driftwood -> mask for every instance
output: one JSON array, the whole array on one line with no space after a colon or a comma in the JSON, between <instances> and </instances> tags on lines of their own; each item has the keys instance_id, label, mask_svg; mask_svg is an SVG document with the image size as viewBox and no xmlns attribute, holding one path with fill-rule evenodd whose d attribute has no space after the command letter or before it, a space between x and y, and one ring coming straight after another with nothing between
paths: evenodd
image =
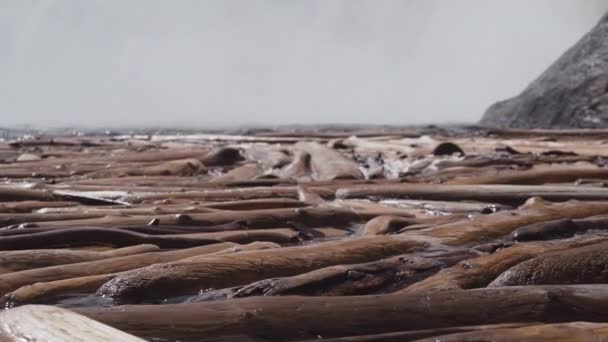
<instances>
[{"instance_id":1,"label":"driftwood","mask_svg":"<svg viewBox=\"0 0 608 342\"><path fill-rule=\"evenodd\" d=\"M420 257L413 255L403 255L369 263L360 264L332 266L320 269L290 277L267 279L244 286L214 291L207 291L200 295L190 298L187 302L196 302L228 298L239 298L252 296L297 295L334 296L369 294L377 292L388 293L407 286L433 274L443 267L451 266L459 261L470 258L477 254L467 251L457 251L433 255L433 259Z\"/></svg>"},{"instance_id":2,"label":"driftwood","mask_svg":"<svg viewBox=\"0 0 608 342\"><path fill-rule=\"evenodd\" d=\"M52 201L57 199L53 194L47 191L20 188L12 187L8 187L0 186L0 200L4 202L9 201L22 201L26 200L37 201Z\"/></svg>"},{"instance_id":3,"label":"driftwood","mask_svg":"<svg viewBox=\"0 0 608 342\"><path fill-rule=\"evenodd\" d=\"M79 204L75 202L61 201L48 202L50 201L21 201L17 202L12 202L0 203L0 213L28 213L38 209L49 208L60 208L73 207Z\"/></svg>"},{"instance_id":4,"label":"driftwood","mask_svg":"<svg viewBox=\"0 0 608 342\"><path fill-rule=\"evenodd\" d=\"M138 254L155 251L159 249L156 245L137 245L118 249L114 249L102 252L88 251L80 251L61 249L37 250L24 250L4 252L0 252L0 274L50 266L62 265L83 262L99 260Z\"/></svg>"},{"instance_id":5,"label":"driftwood","mask_svg":"<svg viewBox=\"0 0 608 342\"><path fill-rule=\"evenodd\" d=\"M574 219L604 214L608 213L608 202L585 202L571 201L560 203L552 203L546 202L539 198L532 198L516 210L510 211L503 211L490 215L474 215L464 220L437 225L429 228L416 230L415 235L438 238L444 244L457 245L465 243L473 243L486 242L509 234L518 228L537 223L566 218ZM412 227L405 227L406 231Z\"/></svg>"},{"instance_id":6,"label":"driftwood","mask_svg":"<svg viewBox=\"0 0 608 342\"><path fill-rule=\"evenodd\" d=\"M463 261L449 268L444 269L432 276L410 286L401 291L408 293L417 293L429 291L456 289L465 289L485 287L502 273L511 267L545 253L556 251L561 251L582 246L597 244L606 241L607 237L590 237L586 238L575 238L559 242L537 242L523 243L503 249L495 253Z\"/></svg>"},{"instance_id":7,"label":"driftwood","mask_svg":"<svg viewBox=\"0 0 608 342\"><path fill-rule=\"evenodd\" d=\"M155 265L120 276L105 284L99 289L98 294L124 301L139 301L161 297L192 294L202 289L219 288L242 285L256 281L273 277L290 276L324 267L348 263L367 262L410 251L415 248L423 247L424 243L417 242L400 237L384 236L363 237L306 246L264 250L241 253L237 256L228 255L211 258L190 259L179 262ZM257 266L263 264L263 269Z\"/></svg>"},{"instance_id":8,"label":"driftwood","mask_svg":"<svg viewBox=\"0 0 608 342\"><path fill-rule=\"evenodd\" d=\"M440 335L425 339L417 340L417 342L433 342L437 341L454 342L477 341L494 341L498 342L521 341L535 342L548 341L602 341L608 339L608 324L601 323L575 322L573 323L534 325L530 326L509 328L505 327L445 335Z\"/></svg>"},{"instance_id":9,"label":"driftwood","mask_svg":"<svg viewBox=\"0 0 608 342\"><path fill-rule=\"evenodd\" d=\"M0 338L4 341L64 341L68 342L87 341L112 342L116 341L133 342L143 342L144 340L128 334L114 328L107 326L83 316L64 309L50 306L31 305L0 312Z\"/></svg>"},{"instance_id":10,"label":"driftwood","mask_svg":"<svg viewBox=\"0 0 608 342\"><path fill-rule=\"evenodd\" d=\"M521 285L554 284L583 284L606 283L608 280L608 275L605 271L608 266L608 259L606 253L608 247L608 243L599 243L591 245L545 254L518 264L503 273L488 286L495 287Z\"/></svg>"},{"instance_id":11,"label":"driftwood","mask_svg":"<svg viewBox=\"0 0 608 342\"><path fill-rule=\"evenodd\" d=\"M391 342L412 341L428 337L438 336L445 334L456 334L470 332L481 332L489 330L507 329L525 327L536 324L526 322L524 323L508 323L473 326L452 327L446 328L432 329L394 332L378 334L342 337L330 338L324 338L323 342ZM298 342L310 342L317 341L317 339L312 339L308 340L298 340ZM432 340L435 342L438 340Z\"/></svg>"},{"instance_id":12,"label":"driftwood","mask_svg":"<svg viewBox=\"0 0 608 342\"><path fill-rule=\"evenodd\" d=\"M418 184L393 184L389 185L380 185L358 186L350 188L337 189L336 196L340 198L353 198L376 197L421 199L438 200L470 200L486 202L494 202L512 205L522 204L531 197L541 197L546 200L553 201L563 201L575 199L582 200L608 200L608 189L598 188L583 188L575 186L554 186L550 185L540 186L512 185L440 185Z\"/></svg>"},{"instance_id":13,"label":"driftwood","mask_svg":"<svg viewBox=\"0 0 608 342\"><path fill-rule=\"evenodd\" d=\"M183 225L198 226L217 225L235 222L245 222L248 227L255 228L261 228L284 227L286 221L298 221L311 226L342 226L384 214L380 212L358 213L352 210L335 207L307 207L303 208L273 209L242 211L224 211L200 214L188 214L166 215L121 217L109 216L97 219L43 222L38 223L38 227L58 227L91 226L112 226L145 225L154 219L158 220L157 225Z\"/></svg>"},{"instance_id":14,"label":"driftwood","mask_svg":"<svg viewBox=\"0 0 608 342\"><path fill-rule=\"evenodd\" d=\"M103 274L133 269L157 263L167 262L186 258L198 255L206 254L235 246L233 243L220 243L211 245L187 249L163 252L152 252L87 262L78 263L46 267L27 270L0 275L0 294L3 295L21 286L32 284L36 282L56 280L90 275Z\"/></svg>"},{"instance_id":15,"label":"driftwood","mask_svg":"<svg viewBox=\"0 0 608 342\"><path fill-rule=\"evenodd\" d=\"M0 250L39 249L53 247L63 247L97 245L108 245L117 247L130 246L141 244L151 244L159 246L161 248L186 248L217 243L222 241L215 238L202 237L198 234L190 235L151 235L133 232L125 230L109 228L75 228L73 229L58 229L44 232L0 237Z\"/></svg>"},{"instance_id":16,"label":"driftwood","mask_svg":"<svg viewBox=\"0 0 608 342\"><path fill-rule=\"evenodd\" d=\"M563 219L543 222L519 228L511 233L511 238L517 241L523 241L544 240L565 237L571 237L578 233L584 233L590 230L608 230L608 216L593 216L582 219Z\"/></svg>"},{"instance_id":17,"label":"driftwood","mask_svg":"<svg viewBox=\"0 0 608 342\"><path fill-rule=\"evenodd\" d=\"M608 316L602 308L608 304L608 287L601 285L580 285L576 286L539 286L468 290L443 291L434 293L336 297L258 297L201 303L156 306L152 311L150 306L130 306L107 308L78 309L77 312L106 324L143 338L158 337L175 340L190 341L200 339L202 335L207 338L243 334L261 339L284 340L361 335L395 331L444 328L456 325L460 326L512 322L558 322L584 320L595 322L605 321Z\"/></svg>"},{"instance_id":18,"label":"driftwood","mask_svg":"<svg viewBox=\"0 0 608 342\"><path fill-rule=\"evenodd\" d=\"M74 292L79 293L93 293L103 284L126 272L122 272L99 274L88 276L77 276L60 280L44 281L34 283L31 285L25 285L6 295L2 299L2 303L7 307L29 303L34 303L44 301ZM237 253L245 251L257 250L273 248L278 248L278 245L268 242L257 242L245 245L237 245L224 249L217 250L227 245L213 245L213 249L208 248L205 250L184 250L183 253L175 253L163 259L149 260L144 262L131 264L133 268L142 267L157 262L163 262L167 260L177 260L185 256L187 260L192 254L187 254L188 253L194 252L198 255L205 255L210 257L218 255Z\"/></svg>"}]
</instances>

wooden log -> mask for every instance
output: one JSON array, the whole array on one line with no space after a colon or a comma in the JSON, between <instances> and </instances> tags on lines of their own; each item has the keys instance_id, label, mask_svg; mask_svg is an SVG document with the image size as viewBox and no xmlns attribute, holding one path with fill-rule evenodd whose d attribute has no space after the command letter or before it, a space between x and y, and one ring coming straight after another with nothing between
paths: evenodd
<instances>
[{"instance_id":1,"label":"wooden log","mask_svg":"<svg viewBox=\"0 0 608 342\"><path fill-rule=\"evenodd\" d=\"M10 273L0 275L0 295L3 295L20 287L38 282L55 280L92 275L103 274L135 269L153 264L178 260L198 255L202 255L221 250L235 246L235 244L226 242L207 246L164 252L151 252L133 255L93 261L33 269Z\"/></svg>"},{"instance_id":2,"label":"wooden log","mask_svg":"<svg viewBox=\"0 0 608 342\"><path fill-rule=\"evenodd\" d=\"M157 200L172 199L186 199L210 201L228 201L275 198L288 198L297 199L298 195L297 188L293 186L271 186L269 187L241 188L217 189L213 189L193 191L169 192L160 194L138 195L127 198L127 201L134 203L148 202ZM318 187L314 190L324 198L332 198L335 193L335 189Z\"/></svg>"},{"instance_id":3,"label":"wooden log","mask_svg":"<svg viewBox=\"0 0 608 342\"><path fill-rule=\"evenodd\" d=\"M608 202L603 201L593 202L585 202L571 201L560 203L550 203L538 198L532 198L516 210L510 211L502 211L489 215L472 215L463 220L434 226L409 233L426 239L435 238L438 242L450 245L459 245L465 243L482 243L506 236L516 229L527 225L559 219L574 219L606 214L608 210Z\"/></svg>"},{"instance_id":4,"label":"wooden log","mask_svg":"<svg viewBox=\"0 0 608 342\"><path fill-rule=\"evenodd\" d=\"M531 241L545 240L557 238L563 238L572 237L580 229L574 222L574 220L568 219L560 219L558 220L554 220L543 222L541 222L519 228L515 230L510 234L510 238L518 242Z\"/></svg>"},{"instance_id":5,"label":"wooden log","mask_svg":"<svg viewBox=\"0 0 608 342\"><path fill-rule=\"evenodd\" d=\"M138 254L160 250L156 245L136 245L134 246L101 252L89 251L80 251L61 249L33 250L25 250L4 252L0 252L0 274L1 274L42 267L61 265L98 260Z\"/></svg>"},{"instance_id":6,"label":"wooden log","mask_svg":"<svg viewBox=\"0 0 608 342\"><path fill-rule=\"evenodd\" d=\"M297 275L292 277L274 278L262 280L245 286L216 291L209 291L189 299L188 302L199 302L219 298L239 298L255 296L298 295L327 296L337 296L370 294L376 292L387 293L406 286L434 273L445 265L442 261L419 257L412 255L403 255L374 262L359 264L332 266Z\"/></svg>"},{"instance_id":7,"label":"wooden log","mask_svg":"<svg viewBox=\"0 0 608 342\"><path fill-rule=\"evenodd\" d=\"M133 342L143 342L144 340L70 311L53 306L30 305L0 312L0 337L4 342L31 341L61 341L70 342L87 341L112 342L116 341Z\"/></svg>"},{"instance_id":8,"label":"wooden log","mask_svg":"<svg viewBox=\"0 0 608 342\"><path fill-rule=\"evenodd\" d=\"M20 201L18 202L12 202L0 203L0 213L30 213L35 210L47 208L64 208L73 207L79 204L75 202L61 201Z\"/></svg>"},{"instance_id":9,"label":"wooden log","mask_svg":"<svg viewBox=\"0 0 608 342\"><path fill-rule=\"evenodd\" d=\"M274 228L272 229L264 229L240 230L221 232L199 233L190 234L168 235L163 235L166 237L181 237L203 239L213 239L243 244L258 241L266 241L281 244L291 244L310 239L312 237L296 229L286 228ZM316 237L329 237L333 238L347 236L348 232L342 229L326 228L312 229Z\"/></svg>"},{"instance_id":10,"label":"wooden log","mask_svg":"<svg viewBox=\"0 0 608 342\"><path fill-rule=\"evenodd\" d=\"M520 263L546 253L556 251L562 251L572 248L596 244L606 241L608 237L600 236L593 237L582 237L565 240L556 243L552 241L523 243L506 248L489 255L486 255L471 259L462 261L452 267L444 269L434 275L427 278L404 289L400 292L411 293L416 293L441 290L458 289L468 289L482 287L486 286L502 273L512 267Z\"/></svg>"},{"instance_id":11,"label":"wooden log","mask_svg":"<svg viewBox=\"0 0 608 342\"><path fill-rule=\"evenodd\" d=\"M5 307L9 307L31 303L39 303L47 301L58 296L74 293L94 293L100 286L123 273L125 271L121 272L102 274L87 276L79 276L58 280L36 282L30 285L25 285L6 295L2 298L1 302ZM210 256L237 253L247 251L274 248L280 247L275 244L267 242L255 242L245 245L237 245L221 250L209 249L200 254ZM136 267L148 265L145 263L135 265ZM175 257L180 257L180 254Z\"/></svg>"},{"instance_id":12,"label":"wooden log","mask_svg":"<svg viewBox=\"0 0 608 342\"><path fill-rule=\"evenodd\" d=\"M580 178L585 178L608 179L608 169L596 167L592 168L571 167L563 168L556 168L535 170L511 171L502 174L486 176L469 177L462 179L454 179L447 182L447 184L469 184L473 185L484 184L515 184L526 185L556 183L569 183L574 182Z\"/></svg>"},{"instance_id":13,"label":"wooden log","mask_svg":"<svg viewBox=\"0 0 608 342\"><path fill-rule=\"evenodd\" d=\"M312 207L279 209L274 209L239 211L221 211L210 213L144 216L120 217L111 216L95 219L45 222L40 222L36 225L43 228L50 227L55 227L59 228L80 226L107 227L116 226L145 225L156 218L158 226L170 225L213 226L235 222L242 222L249 228L265 228L284 227L286 222L295 221L312 226L349 226L353 223L383 214L383 212L372 212L359 214L353 210L336 207L325 206L316 208Z\"/></svg>"},{"instance_id":14,"label":"wooden log","mask_svg":"<svg viewBox=\"0 0 608 342\"><path fill-rule=\"evenodd\" d=\"M608 319L608 315L604 309L608 302L608 287L604 285L580 285L576 286L537 286L445 291L431 293L332 297L258 297L201 303L151 306L147 305L136 305L107 308L95 308L77 309L76 312L143 338L163 338L173 340L192 341L204 336L208 338L243 334L262 340L287 340L349 336L424 329L435 329L458 326L519 322L564 322L582 320L593 322L602 322Z\"/></svg>"},{"instance_id":15,"label":"wooden log","mask_svg":"<svg viewBox=\"0 0 608 342\"><path fill-rule=\"evenodd\" d=\"M324 338L323 342L393 342L412 341L428 337L438 336L442 336L445 334L454 334L470 332L482 332L486 330L503 329L507 329L525 327L538 324L525 322L527 323L508 323L473 326L454 327L433 329L406 331L402 331L378 334L342 337L330 338ZM319 339L311 339L309 340L298 340L298 342L313 342ZM433 340L433 342L437 342L437 340Z\"/></svg>"},{"instance_id":16,"label":"wooden log","mask_svg":"<svg viewBox=\"0 0 608 342\"><path fill-rule=\"evenodd\" d=\"M57 229L44 232L0 237L0 250L44 249L52 247L66 247L100 245L108 245L116 247L120 247L131 246L141 244L152 244L164 249L173 248L185 248L213 244L221 242L222 240L206 238L197 234L190 236L188 234L180 235L152 235L139 233L125 230L110 228L75 228L71 229Z\"/></svg>"},{"instance_id":17,"label":"wooden log","mask_svg":"<svg viewBox=\"0 0 608 342\"><path fill-rule=\"evenodd\" d=\"M362 185L337 189L336 198L362 198L369 197L402 198L457 201L468 200L487 202L494 202L511 205L518 205L523 203L531 197L541 197L546 200L553 201L563 201L575 199L580 200L608 200L608 189L598 188L583 188L576 186L561 186L548 185L538 186L516 185L458 185L448 184L444 185L420 184L392 184L388 185Z\"/></svg>"},{"instance_id":18,"label":"wooden log","mask_svg":"<svg viewBox=\"0 0 608 342\"><path fill-rule=\"evenodd\" d=\"M287 247L275 250L266 250L241 253L237 256L228 255L212 258L205 258L186 260L179 262L155 265L128 273L112 280L102 286L97 293L101 295L123 301L136 302L153 298L193 294L202 289L215 289L241 285L268 278L290 276L333 265L367 262L407 252L413 249L424 247L426 243L413 241L402 237L392 236L372 236L355 238L297 247Z\"/></svg>"},{"instance_id":19,"label":"wooden log","mask_svg":"<svg viewBox=\"0 0 608 342\"><path fill-rule=\"evenodd\" d=\"M583 284L606 283L608 280L608 275L605 270L608 268L608 258L606 251L608 244L604 242L582 247L544 254L537 257L520 263L507 270L499 276L491 283L487 286L493 287L523 285L552 284Z\"/></svg>"},{"instance_id":20,"label":"wooden log","mask_svg":"<svg viewBox=\"0 0 608 342\"><path fill-rule=\"evenodd\" d=\"M603 341L608 339L608 324L604 323L572 322L573 323L551 324L536 325L521 327L506 327L450 334L448 335L437 335L433 337L417 340L417 342L433 342L437 341L448 342L483 341L503 342L518 341L536 342L547 341Z\"/></svg>"},{"instance_id":21,"label":"wooden log","mask_svg":"<svg viewBox=\"0 0 608 342\"><path fill-rule=\"evenodd\" d=\"M79 212L75 213L62 213L54 214L32 213L26 213L8 214L4 213L0 214L0 227L4 227L12 225L17 225L25 223L31 223L53 221L58 221L79 220L101 218L105 216L104 214Z\"/></svg>"},{"instance_id":22,"label":"wooden log","mask_svg":"<svg viewBox=\"0 0 608 342\"><path fill-rule=\"evenodd\" d=\"M50 192L42 190L37 190L14 187L0 186L0 201L4 202L15 201L51 201L58 199Z\"/></svg>"}]
</instances>

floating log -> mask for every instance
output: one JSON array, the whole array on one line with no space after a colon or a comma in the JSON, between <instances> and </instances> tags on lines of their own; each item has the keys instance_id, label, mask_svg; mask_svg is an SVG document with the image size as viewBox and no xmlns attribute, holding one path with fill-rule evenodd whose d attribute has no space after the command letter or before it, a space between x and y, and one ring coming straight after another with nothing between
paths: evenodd
<instances>
[{"instance_id":1,"label":"floating log","mask_svg":"<svg viewBox=\"0 0 608 342\"><path fill-rule=\"evenodd\" d=\"M221 288L242 285L263 279L294 275L333 265L367 262L407 252L413 249L424 247L424 243L418 242L395 236L374 236L372 237L361 237L304 246L256 251L241 253L237 256L227 255L210 258L191 259L178 262L155 265L128 273L112 280L102 286L97 293L101 295L123 301L137 302L162 297L193 294L202 289ZM265 265L261 269L258 265Z\"/></svg>"},{"instance_id":2,"label":"floating log","mask_svg":"<svg viewBox=\"0 0 608 342\"><path fill-rule=\"evenodd\" d=\"M532 342L553 341L602 341L608 339L608 324L604 323L574 322L571 323L535 325L520 327L504 327L444 335L437 335L431 338L417 340L417 342L437 342L435 341L450 342L481 341L503 342L520 341Z\"/></svg>"},{"instance_id":3,"label":"floating log","mask_svg":"<svg viewBox=\"0 0 608 342\"><path fill-rule=\"evenodd\" d=\"M608 247L608 243L599 243L591 245L544 254L537 257L520 263L507 270L499 276L491 283L487 286L493 287L523 285L552 284L587 284L604 283L608 282L608 275L605 270L608 268L608 255L605 253Z\"/></svg>"},{"instance_id":4,"label":"floating log","mask_svg":"<svg viewBox=\"0 0 608 342\"><path fill-rule=\"evenodd\" d=\"M32 285L25 285L10 293L4 296L1 302L7 307L30 303L39 303L55 297L71 293L93 293L102 285L106 282L125 272L99 274L88 276L75 276L60 280L42 281L33 283ZM136 268L159 262L163 262L169 260L177 260L184 256L191 257L192 254L183 254L193 252L209 256L228 254L261 249L278 248L278 245L268 242L256 242L245 245L234 245L224 249L218 250L218 248L222 248L227 246L227 244L207 246L206 250L184 250L169 257L164 259L136 260L131 260L128 262L133 262L130 267ZM37 273L46 275L46 271ZM108 269L102 269L98 272L103 272ZM113 269L118 270L122 269L122 267ZM124 259L119 262L125 262Z\"/></svg>"},{"instance_id":5,"label":"floating log","mask_svg":"<svg viewBox=\"0 0 608 342\"><path fill-rule=\"evenodd\" d=\"M76 312L140 337L188 341L199 340L202 335L206 338L237 335L241 334L264 340L287 340L336 337L424 329L435 329L458 326L518 322L549 322L580 321L601 322L608 319L608 315L603 309L608 303L608 287L604 285L578 285L574 286L537 286L445 291L431 293L332 297L256 297L212 302L155 306L137 305L102 308L77 309Z\"/></svg>"},{"instance_id":6,"label":"floating log","mask_svg":"<svg viewBox=\"0 0 608 342\"><path fill-rule=\"evenodd\" d=\"M455 289L467 289L485 287L502 273L511 267L545 253L556 251L562 251L573 248L600 243L606 241L608 237L583 237L564 240L557 243L552 241L523 243L512 246L498 251L492 254L462 261L452 267L444 269L432 276L410 286L402 290L402 292L409 293L417 293L431 291Z\"/></svg>"},{"instance_id":7,"label":"floating log","mask_svg":"<svg viewBox=\"0 0 608 342\"><path fill-rule=\"evenodd\" d=\"M336 198L364 198L369 197L402 198L457 201L466 200L501 203L511 205L518 205L523 203L531 197L540 197L549 201L586 200L608 200L608 189L598 188L582 188L578 186L561 186L548 185L538 186L516 185L479 185L475 184L467 185L443 184L439 185L423 184L392 184L388 185L362 185L337 189Z\"/></svg>"},{"instance_id":8,"label":"floating log","mask_svg":"<svg viewBox=\"0 0 608 342\"><path fill-rule=\"evenodd\" d=\"M47 191L12 187L0 186L0 201L4 202L13 201L53 201L58 199L51 193Z\"/></svg>"},{"instance_id":9,"label":"floating log","mask_svg":"<svg viewBox=\"0 0 608 342\"><path fill-rule=\"evenodd\" d=\"M608 214L608 202L601 201L595 202L585 202L571 201L560 203L551 203L538 198L531 198L524 205L513 211L502 211L489 215L471 215L466 219L437 225L424 229L419 229L412 233L427 239L433 237L446 244L455 245L466 243L474 243L487 242L497 238L501 238L509 234L518 228L537 223L560 219L573 219ZM406 227L406 231L411 227Z\"/></svg>"},{"instance_id":10,"label":"floating log","mask_svg":"<svg viewBox=\"0 0 608 342\"><path fill-rule=\"evenodd\" d=\"M178 260L198 255L202 255L218 251L235 246L233 243L220 243L207 246L172 251L160 252L151 252L94 261L46 267L33 269L10 273L0 275L0 295L3 295L22 286L44 281L49 281L91 275L104 274L129 270L150 265L156 263L160 263Z\"/></svg>"},{"instance_id":11,"label":"floating log","mask_svg":"<svg viewBox=\"0 0 608 342\"><path fill-rule=\"evenodd\" d=\"M185 248L213 244L221 242L221 240L203 237L197 234L193 235L152 235L139 233L125 230L110 228L74 228L70 229L57 229L45 232L7 236L0 236L0 250L39 249L43 249L53 247L64 247L106 245L117 247L131 246L141 244L152 244L164 249L171 248Z\"/></svg>"},{"instance_id":12,"label":"floating log","mask_svg":"<svg viewBox=\"0 0 608 342\"><path fill-rule=\"evenodd\" d=\"M12 202L0 203L0 213L29 213L35 210L46 208L63 208L74 207L78 205L76 202L60 201L51 202L47 201L21 201L17 202Z\"/></svg>"},{"instance_id":13,"label":"floating log","mask_svg":"<svg viewBox=\"0 0 608 342\"><path fill-rule=\"evenodd\" d=\"M535 323L511 323L471 326L454 327L422 330L402 331L378 334L330 338L323 338L323 342L393 342L412 341L428 337L439 336L445 336L442 334L455 334L469 332L473 332L498 329L507 329L531 326ZM318 341L318 339L312 339L308 340L298 340L298 342L311 342ZM437 340L433 340L433 342L437 342Z\"/></svg>"},{"instance_id":14,"label":"floating log","mask_svg":"<svg viewBox=\"0 0 608 342\"><path fill-rule=\"evenodd\" d=\"M31 250L24 250L4 252L0 252L0 274L50 266L62 265L83 262L99 260L138 254L160 250L156 245L136 245L128 247L101 252L89 251L79 251L63 249Z\"/></svg>"},{"instance_id":15,"label":"floating log","mask_svg":"<svg viewBox=\"0 0 608 342\"><path fill-rule=\"evenodd\" d=\"M254 296L298 295L327 296L362 295L379 291L385 293L408 285L436 272L445 264L438 260L429 259L410 255L404 255L368 263L360 264L332 266L290 277L266 279L247 285L226 290L210 291L188 300L188 302L196 302L209 300L209 298L240 298ZM471 256L466 254L461 259Z\"/></svg>"},{"instance_id":16,"label":"floating log","mask_svg":"<svg viewBox=\"0 0 608 342\"><path fill-rule=\"evenodd\" d=\"M151 221L157 219L157 225L214 226L236 222L242 222L249 228L263 228L284 227L287 221L297 221L312 226L349 226L353 223L366 219L370 219L376 216L385 214L387 211L374 211L358 213L353 210L336 207L325 206L325 207L314 207L236 211L220 211L211 213L144 216L134 216L128 217L110 216L94 219L45 222L36 223L40 227L55 227L59 228L80 226L99 227L146 225Z\"/></svg>"}]
</instances>

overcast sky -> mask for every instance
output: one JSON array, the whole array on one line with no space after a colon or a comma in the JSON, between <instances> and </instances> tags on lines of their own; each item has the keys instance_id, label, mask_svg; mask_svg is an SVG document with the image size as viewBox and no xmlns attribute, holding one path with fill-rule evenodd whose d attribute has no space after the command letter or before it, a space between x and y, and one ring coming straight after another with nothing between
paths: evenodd
<instances>
[{"instance_id":1,"label":"overcast sky","mask_svg":"<svg viewBox=\"0 0 608 342\"><path fill-rule=\"evenodd\" d=\"M608 0L188 0L0 0L0 126L23 124L63 126L138 125L217 125L315 123L389 123L398 124L476 122L491 103L518 93L594 24L608 8Z\"/></svg>"}]
</instances>

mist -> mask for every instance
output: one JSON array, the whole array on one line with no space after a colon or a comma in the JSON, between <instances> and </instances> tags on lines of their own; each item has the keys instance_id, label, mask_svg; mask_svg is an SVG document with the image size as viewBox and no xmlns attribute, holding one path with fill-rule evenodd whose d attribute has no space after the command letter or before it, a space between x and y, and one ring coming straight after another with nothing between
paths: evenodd
<instances>
[{"instance_id":1,"label":"mist","mask_svg":"<svg viewBox=\"0 0 608 342\"><path fill-rule=\"evenodd\" d=\"M608 8L608 0L306 0L191 0L1 0L0 5L0 127L27 124L38 126L205 126L258 124L267 125L302 123L371 123L375 124L474 123L491 103L518 93L564 51L588 31Z\"/></svg>"}]
</instances>

